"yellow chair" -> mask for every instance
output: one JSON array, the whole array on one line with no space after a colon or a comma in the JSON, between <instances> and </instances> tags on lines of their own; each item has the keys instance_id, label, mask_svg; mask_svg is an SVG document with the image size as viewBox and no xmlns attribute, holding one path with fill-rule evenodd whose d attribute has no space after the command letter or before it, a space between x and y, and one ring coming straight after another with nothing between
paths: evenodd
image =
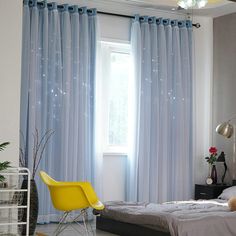
<instances>
[{"instance_id":1,"label":"yellow chair","mask_svg":"<svg viewBox=\"0 0 236 236\"><path fill-rule=\"evenodd\" d=\"M88 229L85 221L87 214L87 209L90 207L97 210L101 210L104 209L104 205L100 202L93 188L89 182L58 182L53 179L43 171L40 171L40 176L43 181L47 186L50 192L51 197L53 205L56 209L60 211L65 211L59 223L57 228L54 233L54 235L58 235L69 226L64 224L70 215L71 211L80 210L80 214L76 217L70 222L72 227L78 232L79 232L73 225L72 223L76 223L81 215L87 236L88 234Z\"/></svg>"}]
</instances>

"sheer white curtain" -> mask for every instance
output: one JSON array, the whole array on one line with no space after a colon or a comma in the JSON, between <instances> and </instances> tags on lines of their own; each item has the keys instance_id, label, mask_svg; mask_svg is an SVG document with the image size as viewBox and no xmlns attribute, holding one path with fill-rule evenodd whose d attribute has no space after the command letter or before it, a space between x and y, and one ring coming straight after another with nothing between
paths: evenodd
<instances>
[{"instance_id":1,"label":"sheer white curtain","mask_svg":"<svg viewBox=\"0 0 236 236\"><path fill-rule=\"evenodd\" d=\"M32 169L33 135L38 128L40 136L49 130L55 131L54 135L48 144L41 163L40 168L46 171L54 178L65 181L89 181L94 184L96 174L95 151L94 137L95 137L94 119L95 99L95 70L97 35L97 18L95 9L78 8L78 6L58 5L55 3L46 4L46 2L30 1L24 0L23 37L22 70L21 125L21 131L25 139L25 143L21 140L21 147L25 149L25 155L28 167ZM59 215L52 207L48 191L43 183L36 177L39 194L39 217L38 222L43 223L58 220Z\"/></svg>"},{"instance_id":2,"label":"sheer white curtain","mask_svg":"<svg viewBox=\"0 0 236 236\"><path fill-rule=\"evenodd\" d=\"M134 67L134 79L133 83L135 88L134 102L136 121L133 126L133 136L131 148L128 161L127 200L133 200L155 202L160 202L172 200L182 200L191 198L192 187L192 121L192 26L190 21L179 21L145 16L145 17L136 16L132 24L131 33L131 39Z\"/></svg>"}]
</instances>

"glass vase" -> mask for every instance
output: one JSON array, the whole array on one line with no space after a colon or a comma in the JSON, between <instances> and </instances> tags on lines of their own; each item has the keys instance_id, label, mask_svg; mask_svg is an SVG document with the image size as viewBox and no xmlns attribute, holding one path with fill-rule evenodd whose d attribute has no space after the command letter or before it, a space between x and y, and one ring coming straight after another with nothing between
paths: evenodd
<instances>
[{"instance_id":1,"label":"glass vase","mask_svg":"<svg viewBox=\"0 0 236 236\"><path fill-rule=\"evenodd\" d=\"M213 182L213 184L217 184L217 173L216 166L213 164L211 168L211 178Z\"/></svg>"}]
</instances>

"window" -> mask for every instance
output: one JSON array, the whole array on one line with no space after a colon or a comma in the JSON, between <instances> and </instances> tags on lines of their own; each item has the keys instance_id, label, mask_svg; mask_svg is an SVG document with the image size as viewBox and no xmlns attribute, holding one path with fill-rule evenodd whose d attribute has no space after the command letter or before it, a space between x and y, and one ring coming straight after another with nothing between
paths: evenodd
<instances>
[{"instance_id":1,"label":"window","mask_svg":"<svg viewBox=\"0 0 236 236\"><path fill-rule=\"evenodd\" d=\"M101 65L102 93L103 104L102 113L104 124L104 153L123 153L127 152L128 140L128 123L130 114L129 113L129 92L130 88L129 86L129 82L131 75L131 64L130 45L118 43L102 42L101 51Z\"/></svg>"}]
</instances>

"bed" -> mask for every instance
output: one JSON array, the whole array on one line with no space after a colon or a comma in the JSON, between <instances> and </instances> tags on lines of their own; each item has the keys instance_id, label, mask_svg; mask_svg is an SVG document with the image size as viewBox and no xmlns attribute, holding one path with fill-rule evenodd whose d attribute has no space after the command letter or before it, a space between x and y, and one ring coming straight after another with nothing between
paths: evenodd
<instances>
[{"instance_id":1,"label":"bed","mask_svg":"<svg viewBox=\"0 0 236 236\"><path fill-rule=\"evenodd\" d=\"M236 212L230 211L227 203L230 196L224 199L207 200L170 202L162 204L155 204L142 202L136 203L118 201L105 203L105 210L98 212L100 214L97 218L97 228L105 231L124 236L138 236L144 235L153 236L151 235L160 236L232 236L236 236Z\"/></svg>"}]
</instances>

